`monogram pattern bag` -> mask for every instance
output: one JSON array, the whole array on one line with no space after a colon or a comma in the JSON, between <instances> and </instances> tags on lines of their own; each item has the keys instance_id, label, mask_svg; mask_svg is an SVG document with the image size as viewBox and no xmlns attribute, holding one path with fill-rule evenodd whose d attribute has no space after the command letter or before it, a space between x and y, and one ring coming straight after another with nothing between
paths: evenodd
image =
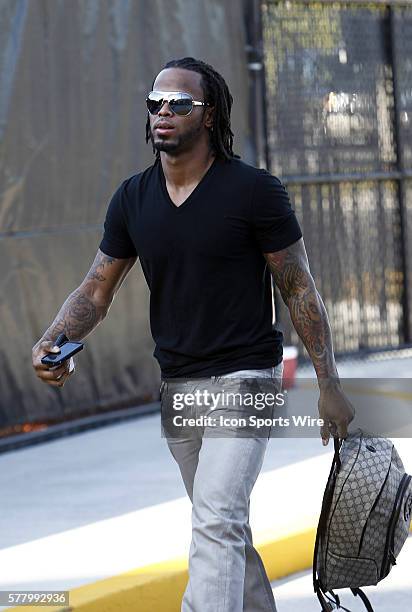
<instances>
[{"instance_id":1,"label":"monogram pattern bag","mask_svg":"<svg viewBox=\"0 0 412 612\"><path fill-rule=\"evenodd\" d=\"M409 533L412 507L412 477L406 473L401 459L391 440L358 430L341 441L334 439L335 452L322 503L322 508L317 531L313 564L313 585L323 611L337 609L348 610L343 607L333 589L350 588L353 594L360 597L369 612L374 611L361 586L375 585L389 574Z\"/></svg>"}]
</instances>

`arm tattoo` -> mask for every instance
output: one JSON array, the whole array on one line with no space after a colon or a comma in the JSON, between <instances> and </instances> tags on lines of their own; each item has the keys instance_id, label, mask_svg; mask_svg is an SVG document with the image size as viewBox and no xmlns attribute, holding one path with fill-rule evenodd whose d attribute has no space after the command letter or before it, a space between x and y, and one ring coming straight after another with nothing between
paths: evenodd
<instances>
[{"instance_id":1,"label":"arm tattoo","mask_svg":"<svg viewBox=\"0 0 412 612\"><path fill-rule=\"evenodd\" d=\"M55 340L60 333L64 332L70 340L80 340L86 336L103 320L107 313L109 308L109 304L102 304L97 300L92 299L96 289L96 283L102 283L107 281L107 270L117 259L107 255L99 250L91 267L82 285L70 294L61 308L51 326L48 328L39 342L46 340ZM123 268L121 276L116 281L120 284L130 268L131 262L129 262L127 267Z\"/></svg>"},{"instance_id":2,"label":"arm tattoo","mask_svg":"<svg viewBox=\"0 0 412 612\"><path fill-rule=\"evenodd\" d=\"M101 252L98 252L92 266L87 275L87 278L91 280L96 280L102 282L106 280L105 273L105 268L111 266L116 259Z\"/></svg>"},{"instance_id":3,"label":"arm tattoo","mask_svg":"<svg viewBox=\"0 0 412 612\"><path fill-rule=\"evenodd\" d=\"M92 300L86 285L77 289L71 293L64 303L52 324L47 330L39 342L46 340L55 340L63 331L70 340L80 340L89 334L103 319L107 313L108 307L96 305Z\"/></svg>"},{"instance_id":4,"label":"arm tattoo","mask_svg":"<svg viewBox=\"0 0 412 612\"><path fill-rule=\"evenodd\" d=\"M313 363L318 379L332 378L339 380L334 357L331 331L325 306L317 290L310 269L303 240L302 238L287 248L277 252L264 254L275 282L290 313L293 325L306 348Z\"/></svg>"}]
</instances>

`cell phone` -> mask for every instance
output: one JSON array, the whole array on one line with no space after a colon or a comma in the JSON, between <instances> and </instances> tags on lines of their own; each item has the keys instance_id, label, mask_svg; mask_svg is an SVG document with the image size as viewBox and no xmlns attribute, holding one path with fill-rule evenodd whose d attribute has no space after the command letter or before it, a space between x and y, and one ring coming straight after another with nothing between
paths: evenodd
<instances>
[{"instance_id":1,"label":"cell phone","mask_svg":"<svg viewBox=\"0 0 412 612\"><path fill-rule=\"evenodd\" d=\"M51 353L41 358L41 362L45 365L50 366L58 366L71 357L80 351L84 348L84 344L80 342L68 341L60 345L60 353Z\"/></svg>"}]
</instances>

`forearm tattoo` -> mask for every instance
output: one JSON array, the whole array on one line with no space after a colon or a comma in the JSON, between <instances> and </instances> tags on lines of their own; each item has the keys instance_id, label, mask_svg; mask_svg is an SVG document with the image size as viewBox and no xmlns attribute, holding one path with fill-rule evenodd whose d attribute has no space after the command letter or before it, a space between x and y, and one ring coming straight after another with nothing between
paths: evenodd
<instances>
[{"instance_id":1,"label":"forearm tattoo","mask_svg":"<svg viewBox=\"0 0 412 612\"><path fill-rule=\"evenodd\" d=\"M306 252L302 238L289 247L277 252L264 254L276 284L279 289L285 303L288 307L293 325L306 348L313 363L318 379L338 379L338 375L334 357L331 331L326 308L317 290L310 270Z\"/></svg>"},{"instance_id":2,"label":"forearm tattoo","mask_svg":"<svg viewBox=\"0 0 412 612\"><path fill-rule=\"evenodd\" d=\"M91 332L101 321L105 316L107 312L107 307L97 306L87 294L87 287L77 289L71 293L64 303L52 324L44 334L41 340L55 340L63 331L70 340L81 340Z\"/></svg>"},{"instance_id":3,"label":"forearm tattoo","mask_svg":"<svg viewBox=\"0 0 412 612\"><path fill-rule=\"evenodd\" d=\"M101 282L106 281L107 268L111 266L117 260L99 251L84 281L80 287L71 293L64 303L52 324L46 331L41 340L55 340L62 331L71 340L81 340L91 332L104 318L109 308L109 304L102 305L92 298L96 288L96 281Z\"/></svg>"}]
</instances>

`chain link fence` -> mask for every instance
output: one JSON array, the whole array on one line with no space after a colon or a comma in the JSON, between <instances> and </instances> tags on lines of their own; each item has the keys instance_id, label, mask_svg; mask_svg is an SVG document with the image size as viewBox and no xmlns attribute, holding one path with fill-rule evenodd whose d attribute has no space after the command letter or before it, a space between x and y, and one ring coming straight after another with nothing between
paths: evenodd
<instances>
[{"instance_id":1,"label":"chain link fence","mask_svg":"<svg viewBox=\"0 0 412 612\"><path fill-rule=\"evenodd\" d=\"M287 187L302 228L313 275L328 312L332 328L335 352L341 354L362 350L403 346L411 342L411 321L409 311L411 299L412 146L412 3L263 1L262 6L262 43L266 82L267 164L272 173L280 177ZM277 313L283 327L286 343L298 344L302 357L305 350L291 323L288 311L277 294Z\"/></svg>"}]
</instances>

